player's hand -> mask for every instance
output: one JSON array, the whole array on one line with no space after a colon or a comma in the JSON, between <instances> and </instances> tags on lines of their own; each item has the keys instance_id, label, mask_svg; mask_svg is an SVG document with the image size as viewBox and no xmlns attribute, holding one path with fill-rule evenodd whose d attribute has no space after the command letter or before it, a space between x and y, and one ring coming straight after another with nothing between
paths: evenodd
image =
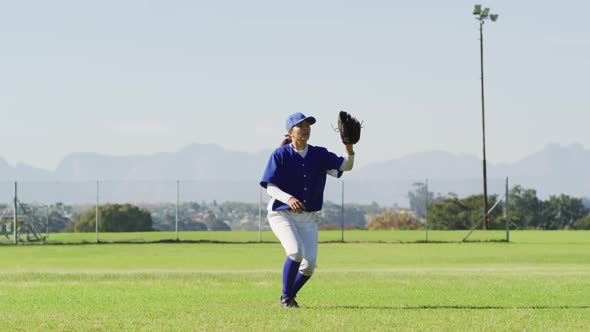
<instances>
[{"instance_id":1,"label":"player's hand","mask_svg":"<svg viewBox=\"0 0 590 332\"><path fill-rule=\"evenodd\" d=\"M352 144L345 144L346 151L348 155L354 155L355 153L354 154L354 149Z\"/></svg>"},{"instance_id":2,"label":"player's hand","mask_svg":"<svg viewBox=\"0 0 590 332\"><path fill-rule=\"evenodd\" d=\"M305 207L303 203L300 202L297 198L293 197L291 197L288 201L287 203L291 208L294 212L298 213L302 213L305 211Z\"/></svg>"}]
</instances>

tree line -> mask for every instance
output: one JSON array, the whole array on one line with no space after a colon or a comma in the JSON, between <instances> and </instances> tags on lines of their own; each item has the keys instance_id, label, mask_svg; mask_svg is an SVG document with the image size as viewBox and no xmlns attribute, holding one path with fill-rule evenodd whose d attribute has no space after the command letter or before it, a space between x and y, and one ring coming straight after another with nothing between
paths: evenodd
<instances>
[{"instance_id":1,"label":"tree line","mask_svg":"<svg viewBox=\"0 0 590 332\"><path fill-rule=\"evenodd\" d=\"M517 185L510 189L508 195L508 203L506 207L504 199L490 215L489 229L504 229L508 212L511 228L524 229L559 230L564 229L590 229L590 212L588 199L578 198L563 194L550 196L545 201L539 198L535 189L527 188ZM410 207L416 214L417 220L424 220L427 216L429 228L434 229L468 229L475 226L483 217L482 204L484 195L472 195L461 199L452 193L445 195L438 194L428 191L424 183L414 183L414 190L408 193ZM497 195L490 195L488 199L488 207L494 205L499 198Z\"/></svg>"},{"instance_id":2,"label":"tree line","mask_svg":"<svg viewBox=\"0 0 590 332\"><path fill-rule=\"evenodd\" d=\"M370 204L345 204L344 208L339 204L327 201L318 216L321 221L320 228L325 230L338 229L343 226L347 229L390 230L418 229L423 227L427 218L429 229L452 230L471 229L482 219L482 195L473 195L461 198L451 192L445 195L428 191L425 183L414 183L413 188L408 193L409 208L402 208L396 205L389 207L383 207L374 202ZM174 231L178 214L178 229L182 231L233 230L258 230L260 216L262 217L262 230L269 230L265 208L260 215L258 203L226 202L220 203L214 202L184 202L180 204L177 211L175 204L170 203L134 205L130 204L107 204L99 206L98 227L100 232ZM552 196L545 200L538 198L536 190L515 185L509 192L508 203L508 212L512 229L545 229L549 230L570 229L590 229L589 200L563 194ZM46 209L28 209L41 224L36 228L53 232L93 232L96 228L96 206L75 206L57 203ZM491 213L488 228L493 229L504 229L506 220L506 205L502 202ZM490 195L488 205L492 206L499 197L495 195Z\"/></svg>"}]
</instances>

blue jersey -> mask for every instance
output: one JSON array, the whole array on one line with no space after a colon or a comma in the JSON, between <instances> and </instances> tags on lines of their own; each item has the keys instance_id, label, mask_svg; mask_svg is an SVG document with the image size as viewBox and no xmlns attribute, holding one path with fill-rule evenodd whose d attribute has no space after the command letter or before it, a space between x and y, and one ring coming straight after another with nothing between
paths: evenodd
<instances>
[{"instance_id":1,"label":"blue jersey","mask_svg":"<svg viewBox=\"0 0 590 332\"><path fill-rule=\"evenodd\" d=\"M308 144L308 149L305 159L288 144L275 150L270 157L260 183L262 187L266 188L268 183L272 183L285 192L296 198L304 204L307 212L319 211L322 207L327 171L333 169L339 169L344 161L344 157L340 157L324 148L312 146ZM275 201L272 207L273 211L287 210L291 207L285 202Z\"/></svg>"}]
</instances>

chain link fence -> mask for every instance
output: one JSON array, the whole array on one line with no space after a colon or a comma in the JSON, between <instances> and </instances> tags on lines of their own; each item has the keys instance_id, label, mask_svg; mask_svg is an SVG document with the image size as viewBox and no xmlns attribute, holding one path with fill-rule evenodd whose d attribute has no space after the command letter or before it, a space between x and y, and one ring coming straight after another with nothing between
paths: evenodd
<instances>
[{"instance_id":1,"label":"chain link fence","mask_svg":"<svg viewBox=\"0 0 590 332\"><path fill-rule=\"evenodd\" d=\"M0 242L7 243L27 242L54 243L79 243L116 242L124 243L147 242L264 242L277 241L270 230L266 217L266 208L270 197L255 183L247 185L185 180L165 181L112 181L0 182L0 209L2 213L0 232ZM375 187L373 193L359 197L358 192L363 183L329 180L323 209L320 213L320 242L413 242L460 241L472 225L454 224L447 228L433 222L429 226L429 211L437 202L466 195L471 189L457 186L459 193L446 190L454 184L425 179L392 183L388 190L387 186ZM488 200L491 206L504 195L505 187L492 183ZM479 232L473 238L477 240L501 240L503 236L500 231ZM233 190L241 190L247 188L241 200L227 200ZM492 216L498 216L503 204ZM463 230L459 234L451 230Z\"/></svg>"}]
</instances>

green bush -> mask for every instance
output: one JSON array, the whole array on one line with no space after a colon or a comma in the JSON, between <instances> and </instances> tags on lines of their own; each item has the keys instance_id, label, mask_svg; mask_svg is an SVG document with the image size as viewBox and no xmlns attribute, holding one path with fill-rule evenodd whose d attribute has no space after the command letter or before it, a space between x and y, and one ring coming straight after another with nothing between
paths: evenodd
<instances>
[{"instance_id":1,"label":"green bush","mask_svg":"<svg viewBox=\"0 0 590 332\"><path fill-rule=\"evenodd\" d=\"M572 228L578 230L590 230L590 215L588 215L584 217L577 220L572 224Z\"/></svg>"},{"instance_id":2,"label":"green bush","mask_svg":"<svg viewBox=\"0 0 590 332\"><path fill-rule=\"evenodd\" d=\"M129 232L152 231L152 227L153 223L151 214L147 211L131 204L108 204L99 207L98 231L103 232ZM96 210L93 208L77 216L74 226L74 232L91 232L95 231L96 225Z\"/></svg>"}]
</instances>

